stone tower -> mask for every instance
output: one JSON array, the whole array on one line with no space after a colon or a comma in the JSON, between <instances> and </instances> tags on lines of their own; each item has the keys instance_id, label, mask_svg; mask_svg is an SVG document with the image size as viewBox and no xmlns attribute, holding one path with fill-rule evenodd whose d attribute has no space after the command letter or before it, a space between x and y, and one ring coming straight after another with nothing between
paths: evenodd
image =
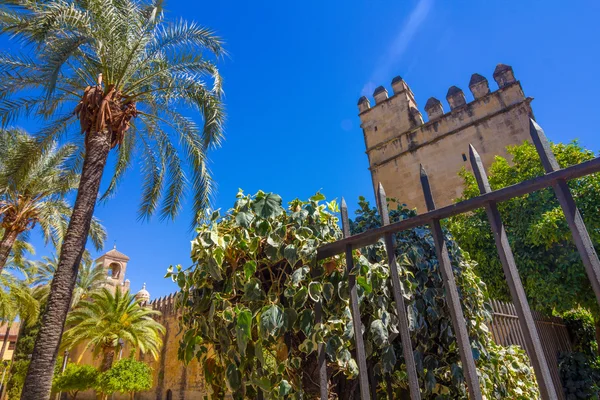
<instances>
[{"instance_id":1,"label":"stone tower","mask_svg":"<svg viewBox=\"0 0 600 400\"><path fill-rule=\"evenodd\" d=\"M530 104L532 99L525 96L519 81L515 79L512 67L500 63L492 75L499 88L491 92L486 77L473 73L468 86L474 98L468 103L463 91L455 86L450 87L446 95L450 111L446 112L441 102L432 96L423 107L429 119L426 123L418 109L411 89L401 77L394 78L391 83L393 93L390 97L387 90L381 85L373 93L374 105L364 96L359 99L358 105L374 190L382 183L389 197L395 198L421 213L426 211L419 177L419 164L423 165L429 176L437 208L450 204L462 194L462 180L457 174L463 166L470 170L467 154L469 144L473 144L480 154L485 166L489 167L496 155L507 156L506 146L521 144L529 139L529 119L533 114Z\"/></svg>"},{"instance_id":2,"label":"stone tower","mask_svg":"<svg viewBox=\"0 0 600 400\"><path fill-rule=\"evenodd\" d=\"M125 278L125 274L129 257L117 250L116 251L116 244L113 249L109 251L97 259L96 262L101 264L105 272L106 278L105 286L114 292L117 289L124 291L129 290L130 285L130 281Z\"/></svg>"}]
</instances>

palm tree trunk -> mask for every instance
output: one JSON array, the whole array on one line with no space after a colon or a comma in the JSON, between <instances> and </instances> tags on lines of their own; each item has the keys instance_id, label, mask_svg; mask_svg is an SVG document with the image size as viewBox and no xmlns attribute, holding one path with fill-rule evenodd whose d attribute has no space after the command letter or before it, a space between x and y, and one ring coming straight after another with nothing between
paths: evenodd
<instances>
[{"instance_id":1,"label":"palm tree trunk","mask_svg":"<svg viewBox=\"0 0 600 400\"><path fill-rule=\"evenodd\" d=\"M3 236L0 242L0 272L3 269L7 261L15 241L16 241L18 235L17 231L6 228Z\"/></svg>"},{"instance_id":2,"label":"palm tree trunk","mask_svg":"<svg viewBox=\"0 0 600 400\"><path fill-rule=\"evenodd\" d=\"M77 195L67 231L61 248L58 266L52 282L46 308L34 348L22 392L21 400L46 400L50 398L53 373L66 318L70 305L77 277L78 269L87 239L103 173L111 146L110 139L112 135L107 131L97 133L93 132L86 135L86 152Z\"/></svg>"},{"instance_id":3,"label":"palm tree trunk","mask_svg":"<svg viewBox=\"0 0 600 400\"><path fill-rule=\"evenodd\" d=\"M4 355L9 342L9 338L10 330L12 325L12 321L11 321L7 323L7 328L6 332L4 336L2 347L0 351L0 361L1 363L4 359Z\"/></svg>"},{"instance_id":4,"label":"palm tree trunk","mask_svg":"<svg viewBox=\"0 0 600 400\"><path fill-rule=\"evenodd\" d=\"M116 351L115 348L111 347L112 348L105 348L104 351L103 358L101 366L101 372L105 372L109 370L112 366L114 359Z\"/></svg>"}]
</instances>

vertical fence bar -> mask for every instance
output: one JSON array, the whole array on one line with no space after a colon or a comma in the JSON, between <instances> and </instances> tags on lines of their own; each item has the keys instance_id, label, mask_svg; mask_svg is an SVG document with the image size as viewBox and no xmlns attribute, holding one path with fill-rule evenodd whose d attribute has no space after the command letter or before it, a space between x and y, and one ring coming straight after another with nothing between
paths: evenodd
<instances>
[{"instance_id":1,"label":"vertical fence bar","mask_svg":"<svg viewBox=\"0 0 600 400\"><path fill-rule=\"evenodd\" d=\"M404 299L404 295L400 281L396 259L393 234L386 234L384 237L385 244L392 281L393 293L396 305L397 314L399 319L399 331L401 339L403 354L407 369L410 394L412 400L420 400L421 398L417 372L414 357L408 322L407 311ZM379 183L377 198L377 202L383 225L389 225L390 222L387 204L387 198L382 184Z\"/></svg>"},{"instance_id":2,"label":"vertical fence bar","mask_svg":"<svg viewBox=\"0 0 600 400\"><path fill-rule=\"evenodd\" d=\"M600 262L581 215L576 205L566 181L561 179L552 184L556 196L564 213L573 238L576 246L579 252L598 302L600 305ZM532 140L541 159L543 167L547 173L559 170L560 168L542 128L534 121L530 118L530 133Z\"/></svg>"},{"instance_id":3,"label":"vertical fence bar","mask_svg":"<svg viewBox=\"0 0 600 400\"><path fill-rule=\"evenodd\" d=\"M317 357L319 372L319 380L320 396L321 400L328 400L328 380L326 366L326 360L325 347L324 343L318 343L317 353ZM322 323L322 306L321 302L318 302L315 307L315 325Z\"/></svg>"},{"instance_id":4,"label":"vertical fence bar","mask_svg":"<svg viewBox=\"0 0 600 400\"><path fill-rule=\"evenodd\" d=\"M452 322L454 332L456 336L459 351L466 383L469 390L470 398L477 400L482 400L482 395L478 379L477 372L473 356L464 315L461 306L459 295L441 226L439 219L432 219L430 225L435 246L438 261L442 276ZM420 169L420 175L424 196L428 211L435 210L435 205L427 175L421 164Z\"/></svg>"},{"instance_id":5,"label":"vertical fence bar","mask_svg":"<svg viewBox=\"0 0 600 400\"><path fill-rule=\"evenodd\" d=\"M495 202L488 202L485 207L486 212L494 237L496 246L510 291L518 319L528 352L535 372L543 400L557 399L552 379L536 327L516 265L514 258L498 208ZM481 195L492 191L483 164L479 155L473 146L469 144L470 161Z\"/></svg>"},{"instance_id":6,"label":"vertical fence bar","mask_svg":"<svg viewBox=\"0 0 600 400\"><path fill-rule=\"evenodd\" d=\"M352 273L353 267L352 245L347 245L345 251L347 268L349 272L348 279L350 295L350 302L354 331L356 350L359 372L359 379L361 400L370 400L368 377L365 348L362 333L362 326L358 298L356 283L356 276ZM350 236L350 231L347 206L343 197L341 203L341 210L343 234L345 238Z\"/></svg>"}]
</instances>

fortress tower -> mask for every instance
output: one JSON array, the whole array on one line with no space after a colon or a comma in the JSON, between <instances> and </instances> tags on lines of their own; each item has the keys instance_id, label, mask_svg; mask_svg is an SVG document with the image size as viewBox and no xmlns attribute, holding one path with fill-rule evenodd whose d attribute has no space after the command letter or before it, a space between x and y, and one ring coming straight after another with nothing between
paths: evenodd
<instances>
[{"instance_id":1,"label":"fortress tower","mask_svg":"<svg viewBox=\"0 0 600 400\"><path fill-rule=\"evenodd\" d=\"M101 264L106 276L106 282L104 285L113 292L118 289L124 291L129 290L130 285L130 281L125 279L125 274L129 257L117 250L115 244L114 248L98 258L96 262Z\"/></svg>"},{"instance_id":2,"label":"fortress tower","mask_svg":"<svg viewBox=\"0 0 600 400\"><path fill-rule=\"evenodd\" d=\"M387 90L381 85L373 93L374 105L364 96L359 99L358 106L374 189L382 182L388 196L395 198L422 213L426 211L419 176L419 164L423 165L429 176L437 208L448 205L462 194L462 179L457 175L463 166L470 170L467 154L469 143L473 144L480 154L485 166L489 167L496 155L507 156L506 146L521 144L529 139L529 119L533 114L530 104L533 99L525 96L519 81L515 79L512 67L499 63L492 75L499 88L491 92L486 77L473 73L468 86L474 98L468 103L463 91L455 86L450 87L446 95L450 111L446 112L441 102L432 96L423 107L429 119L426 123L418 109L412 91L401 77L394 78L391 83L393 93L390 97Z\"/></svg>"}]
</instances>

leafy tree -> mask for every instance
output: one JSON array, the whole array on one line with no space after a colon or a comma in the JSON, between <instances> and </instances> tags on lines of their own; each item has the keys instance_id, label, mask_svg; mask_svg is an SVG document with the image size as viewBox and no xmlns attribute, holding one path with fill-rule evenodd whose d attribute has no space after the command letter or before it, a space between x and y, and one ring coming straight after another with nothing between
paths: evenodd
<instances>
[{"instance_id":1,"label":"leafy tree","mask_svg":"<svg viewBox=\"0 0 600 400\"><path fill-rule=\"evenodd\" d=\"M148 352L156 358L162 344L162 336L165 331L164 327L152 318L161 313L148 307L141 306L139 301L131 293L118 290L113 294L110 290L103 288L80 302L69 314L67 321L68 328L65 332L63 338L63 347L69 349L80 343L84 343L82 354L91 347L95 355L101 352L103 356L101 371L106 371L111 367L121 339L133 347L138 348L144 353Z\"/></svg>"},{"instance_id":2,"label":"leafy tree","mask_svg":"<svg viewBox=\"0 0 600 400\"><path fill-rule=\"evenodd\" d=\"M546 313L556 312L560 313L581 306L593 311L597 320L600 316L595 297L561 209L551 188L503 202L498 205L525 290L532 307ZM480 209L468 214L463 214L450 220L449 229L460 245L477 263L476 270L486 284L492 297L503 300L511 300L501 264L496 251L493 238L484 210ZM544 174L543 169L534 146L528 143L507 148L512 160L497 157L489 169L489 179L492 189L496 190ZM594 174L568 182L569 186L585 221L593 242L597 248L600 238L600 214L597 209L600 202L600 175ZM553 144L552 149L562 168L592 159L595 155L574 142L567 144ZM473 174L463 170L461 174L466 185L461 200L476 197L479 193Z\"/></svg>"},{"instance_id":3,"label":"leafy tree","mask_svg":"<svg viewBox=\"0 0 600 400\"><path fill-rule=\"evenodd\" d=\"M96 386L99 373L97 369L89 365L80 365L72 363L69 363L66 367L64 372L55 375L53 382L53 390L57 392L68 392L72 399L76 399L78 392L90 389L94 389Z\"/></svg>"},{"instance_id":4,"label":"leafy tree","mask_svg":"<svg viewBox=\"0 0 600 400\"><path fill-rule=\"evenodd\" d=\"M316 350L319 343L325 343L328 362L329 391L342 399L353 399L357 383L358 368L354 358L353 328L348 301L348 277L344 254L316 263L316 251L319 246L339 239L341 234L335 213L338 209L336 202L323 203L324 196L317 194L307 201L293 200L285 210L281 198L275 194L260 192L251 197L240 192L234 206L222 217L217 210L200 228L192 244L192 268L171 268L167 275L177 282L181 291L176 303L182 314L179 358L187 362L197 357L214 398L223 398L230 390L236 399L255 399L260 389L267 398L311 398L318 395L318 374ZM466 390L432 238L428 229L418 228L396 235L400 273L407 297L411 333L423 397L427 399L447 399L466 398ZM534 376L523 351L517 347L504 348L493 343L487 325L491 316L490 307L485 301L485 285L474 273L472 263L448 237L449 248L484 393L489 398L536 398L538 394ZM383 243L378 243L354 252L356 278L369 367L381 385L376 389L382 396L385 392L384 382L390 382L396 399L407 389L407 380L397 328L397 319ZM362 199L351 229L356 233L380 225L378 212ZM413 216L414 212L399 208L390 214L393 221ZM323 323L315 322L315 303L323 302Z\"/></svg>"},{"instance_id":5,"label":"leafy tree","mask_svg":"<svg viewBox=\"0 0 600 400\"><path fill-rule=\"evenodd\" d=\"M72 209L63 196L76 188L80 176L75 172L72 160L76 149L72 144L59 147L53 142L46 150L41 151L31 136L21 130L0 130L0 215L3 232L0 241L0 271L4 267L19 235L25 235L38 223L46 241L51 241L56 246L60 243L64 236ZM107 234L98 221L93 218L89 235L98 250L102 247Z\"/></svg>"},{"instance_id":6,"label":"leafy tree","mask_svg":"<svg viewBox=\"0 0 600 400\"><path fill-rule=\"evenodd\" d=\"M105 282L106 276L101 264L95 263L88 251L85 251L78 272L77 279L72 298L72 307L78 304L80 300L87 298L92 292L100 288L102 283ZM42 286L45 292L46 296L49 291L51 282L57 269L59 258L55 255L46 256L40 261L36 262L36 271L33 279L32 284Z\"/></svg>"},{"instance_id":7,"label":"leafy tree","mask_svg":"<svg viewBox=\"0 0 600 400\"><path fill-rule=\"evenodd\" d=\"M152 369L145 363L137 361L132 358L127 358L119 361L111 368L98 376L96 388L105 395L108 395L116 392L125 393L129 393L132 400L134 393L149 390L152 386Z\"/></svg>"},{"instance_id":8,"label":"leafy tree","mask_svg":"<svg viewBox=\"0 0 600 400\"><path fill-rule=\"evenodd\" d=\"M208 204L213 186L207 166L206 152L220 143L224 118L220 75L213 60L223 54L222 43L210 30L184 20L170 22L165 19L162 0L48 0L9 0L0 5L0 31L34 48L33 54L0 54L0 121L7 125L23 115L32 115L49 121L38 135L38 144L44 149L54 139L74 131L82 172L74 208L60 253L60 259L27 379L23 399L47 399L50 393L52 368L71 300L70 295L76 283L76 273L84 247L110 149L116 148L115 170L102 200L111 196L137 153L142 155L144 178L140 217L145 218L157 213L163 218L173 218L181 208L186 186L192 185L194 215ZM182 111L200 113L204 123L200 127ZM186 164L191 177L185 177Z\"/></svg>"}]
</instances>

